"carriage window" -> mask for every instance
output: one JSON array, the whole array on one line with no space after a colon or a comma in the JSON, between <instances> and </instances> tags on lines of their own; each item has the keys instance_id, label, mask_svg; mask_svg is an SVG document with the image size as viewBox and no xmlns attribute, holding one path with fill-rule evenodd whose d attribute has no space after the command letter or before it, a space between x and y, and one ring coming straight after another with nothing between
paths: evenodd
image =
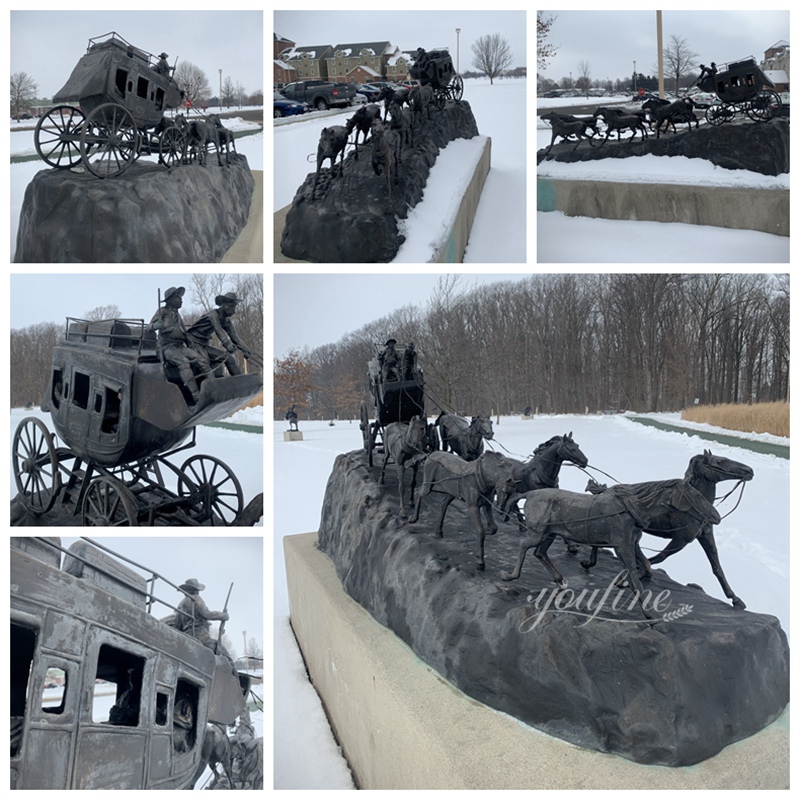
<instances>
[{"instance_id":1,"label":"carriage window","mask_svg":"<svg viewBox=\"0 0 800 800\"><path fill-rule=\"evenodd\" d=\"M124 98L126 93L126 86L128 74L127 70L118 69L116 73L115 82L115 86L120 95Z\"/></svg>"},{"instance_id":2,"label":"carriage window","mask_svg":"<svg viewBox=\"0 0 800 800\"><path fill-rule=\"evenodd\" d=\"M44 713L53 714L62 714L64 711L67 686L67 674L63 669L54 667L47 669L46 673L41 705L41 709Z\"/></svg>"},{"instance_id":3,"label":"carriage window","mask_svg":"<svg viewBox=\"0 0 800 800\"><path fill-rule=\"evenodd\" d=\"M102 395L96 392L95 396L94 409L95 413L100 413L102 409Z\"/></svg>"},{"instance_id":4,"label":"carriage window","mask_svg":"<svg viewBox=\"0 0 800 800\"><path fill-rule=\"evenodd\" d=\"M138 726L140 719L141 696L145 659L109 645L102 645L99 652L93 699L92 714L92 722L106 722L111 725Z\"/></svg>"},{"instance_id":5,"label":"carriage window","mask_svg":"<svg viewBox=\"0 0 800 800\"><path fill-rule=\"evenodd\" d=\"M76 371L74 374L73 395L73 403L77 406L84 409L88 408L90 385L90 379L88 375Z\"/></svg>"},{"instance_id":6,"label":"carriage window","mask_svg":"<svg viewBox=\"0 0 800 800\"><path fill-rule=\"evenodd\" d=\"M168 719L168 711L169 699L168 695L157 691L156 700L156 712L155 721L158 726L166 726Z\"/></svg>"},{"instance_id":7,"label":"carriage window","mask_svg":"<svg viewBox=\"0 0 800 800\"><path fill-rule=\"evenodd\" d=\"M137 83L137 94L140 98L147 99L148 95L149 83L148 79L145 77L139 77Z\"/></svg>"},{"instance_id":8,"label":"carriage window","mask_svg":"<svg viewBox=\"0 0 800 800\"><path fill-rule=\"evenodd\" d=\"M179 754L188 752L194 747L197 737L197 714L199 691L198 687L180 678L177 683L175 694L175 701L173 713L173 750Z\"/></svg>"},{"instance_id":9,"label":"carriage window","mask_svg":"<svg viewBox=\"0 0 800 800\"><path fill-rule=\"evenodd\" d=\"M164 97L165 93L164 90L159 88L156 92L155 99L156 110L163 110Z\"/></svg>"},{"instance_id":10,"label":"carriage window","mask_svg":"<svg viewBox=\"0 0 800 800\"><path fill-rule=\"evenodd\" d=\"M10 681L11 685L10 700L11 730L11 758L19 753L22 738L27 699L28 687L36 640L35 631L16 625L12 621L11 626L10 651Z\"/></svg>"},{"instance_id":11,"label":"carriage window","mask_svg":"<svg viewBox=\"0 0 800 800\"><path fill-rule=\"evenodd\" d=\"M101 431L104 433L116 433L119 427L121 400L121 393L119 389L105 386L105 410L101 424Z\"/></svg>"},{"instance_id":12,"label":"carriage window","mask_svg":"<svg viewBox=\"0 0 800 800\"><path fill-rule=\"evenodd\" d=\"M54 370L53 375L51 395L51 400L54 406L57 410L60 406L60 402L63 396L64 387L63 386L63 375L61 370Z\"/></svg>"}]
</instances>

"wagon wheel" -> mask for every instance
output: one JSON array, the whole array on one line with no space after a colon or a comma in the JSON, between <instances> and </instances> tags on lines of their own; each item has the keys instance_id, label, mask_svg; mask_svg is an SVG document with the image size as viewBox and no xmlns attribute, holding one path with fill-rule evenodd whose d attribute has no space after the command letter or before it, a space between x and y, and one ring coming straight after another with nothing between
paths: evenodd
<instances>
[{"instance_id":1,"label":"wagon wheel","mask_svg":"<svg viewBox=\"0 0 800 800\"><path fill-rule=\"evenodd\" d=\"M186 461L179 472L177 489L179 497L191 497L193 501L187 512L200 524L209 521L215 526L231 526L243 509L243 492L239 481L230 468L223 462L215 457L204 455L196 455Z\"/></svg>"},{"instance_id":2,"label":"wagon wheel","mask_svg":"<svg viewBox=\"0 0 800 800\"><path fill-rule=\"evenodd\" d=\"M360 406L360 429L362 433L364 448L368 455L368 462L371 467L373 463L372 452L372 436L367 403L362 400Z\"/></svg>"},{"instance_id":3,"label":"wagon wheel","mask_svg":"<svg viewBox=\"0 0 800 800\"><path fill-rule=\"evenodd\" d=\"M452 96L456 101L460 101L463 96L463 80L460 75L456 74L453 79L450 86L450 91Z\"/></svg>"},{"instance_id":4,"label":"wagon wheel","mask_svg":"<svg viewBox=\"0 0 800 800\"><path fill-rule=\"evenodd\" d=\"M39 516L44 514L51 509L61 488L61 479L53 437L42 420L34 417L29 417L22 420L16 429L12 446L12 458L15 481L21 502L32 513Z\"/></svg>"},{"instance_id":5,"label":"wagon wheel","mask_svg":"<svg viewBox=\"0 0 800 800\"><path fill-rule=\"evenodd\" d=\"M706 120L713 126L718 126L730 121L733 119L735 113L732 109L725 105L716 104L709 107L706 111Z\"/></svg>"},{"instance_id":6,"label":"wagon wheel","mask_svg":"<svg viewBox=\"0 0 800 800\"><path fill-rule=\"evenodd\" d=\"M79 145L80 135L80 128L86 118L80 109L66 105L60 105L55 107L41 117L37 123L34 134L34 140L37 153L50 166L63 169L68 169L80 163L81 157Z\"/></svg>"},{"instance_id":7,"label":"wagon wheel","mask_svg":"<svg viewBox=\"0 0 800 800\"><path fill-rule=\"evenodd\" d=\"M182 132L178 128L173 126L165 129L162 134L159 140L159 163L165 164L169 168L180 165L182 162L185 146L185 139Z\"/></svg>"},{"instance_id":8,"label":"wagon wheel","mask_svg":"<svg viewBox=\"0 0 800 800\"><path fill-rule=\"evenodd\" d=\"M84 165L95 175L101 178L118 176L128 168L138 155L139 137L132 114L123 107L110 102L99 106L90 112L81 130L80 143L80 152Z\"/></svg>"},{"instance_id":9,"label":"wagon wheel","mask_svg":"<svg viewBox=\"0 0 800 800\"><path fill-rule=\"evenodd\" d=\"M772 90L768 89L762 89L758 93L751 101L748 105L746 113L752 119L758 121L767 121L775 116L778 112L782 104L780 96Z\"/></svg>"},{"instance_id":10,"label":"wagon wheel","mask_svg":"<svg viewBox=\"0 0 800 800\"><path fill-rule=\"evenodd\" d=\"M447 98L447 88L434 87L434 102L437 108L440 110L444 108Z\"/></svg>"},{"instance_id":11,"label":"wagon wheel","mask_svg":"<svg viewBox=\"0 0 800 800\"><path fill-rule=\"evenodd\" d=\"M110 475L102 475L92 480L84 496L81 510L83 526L112 527L138 527L136 503L135 497L122 481Z\"/></svg>"}]
</instances>

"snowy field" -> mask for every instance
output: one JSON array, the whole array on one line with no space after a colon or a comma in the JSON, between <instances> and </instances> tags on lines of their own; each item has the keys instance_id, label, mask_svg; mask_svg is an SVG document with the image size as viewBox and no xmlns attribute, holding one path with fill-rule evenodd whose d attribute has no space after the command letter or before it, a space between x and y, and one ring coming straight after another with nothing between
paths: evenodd
<instances>
[{"instance_id":1,"label":"snowy field","mask_svg":"<svg viewBox=\"0 0 800 800\"><path fill-rule=\"evenodd\" d=\"M539 443L570 430L591 464L623 483L683 477L690 458L708 448L718 455L746 463L753 468L756 477L747 484L739 506L714 530L722 564L730 584L751 611L777 616L789 634L789 461L735 447L712 444L695 436L659 431L621 416L541 416L527 422L518 417L502 417L494 427L497 450L507 449L513 457L526 458ZM321 704L308 678L290 626L282 537L317 530L326 483L337 454L362 448L358 422L300 422L303 442L283 442L284 422L274 422L274 553L275 575L274 602L274 788L354 788L350 774L331 733ZM676 581L700 584L708 594L725 599L700 544L693 543L661 565ZM587 479L583 472L565 465L561 470L560 488L583 492ZM645 534L642 543L645 553L662 549L665 541ZM734 497L718 507L723 517L735 507ZM682 425L677 415L655 415L674 425ZM749 437L789 444L785 439L753 435ZM734 483L719 485L726 493ZM536 569L529 561L524 569ZM466 535L465 548L473 539ZM613 482L601 474L601 481Z\"/></svg>"},{"instance_id":2,"label":"snowy field","mask_svg":"<svg viewBox=\"0 0 800 800\"><path fill-rule=\"evenodd\" d=\"M220 459L231 468L241 484L245 505L257 494L263 491L263 434L251 433L223 428L202 425L197 427L197 444L194 448L176 455L172 461L179 467L187 459L196 454L210 455ZM24 418L33 416L43 420L50 431L54 432L51 415L36 409L18 409L11 409L10 420L11 442L18 425ZM263 427L263 407L243 409L230 417L225 421ZM175 476L167 472L164 476L166 487L176 491ZM17 491L13 470L9 470L11 498L16 497ZM263 518L256 524L263 527Z\"/></svg>"},{"instance_id":3,"label":"snowy field","mask_svg":"<svg viewBox=\"0 0 800 800\"><path fill-rule=\"evenodd\" d=\"M52 169L39 158L35 160L10 164L10 240L11 260L13 263L20 214L26 188L38 171ZM247 157L251 170L263 170L263 146L264 142L263 131L236 140L236 151ZM36 120L12 123L10 137L10 152L12 156L36 155L33 130L15 131L14 127L35 124ZM223 120L224 126L235 132L262 128L259 124L235 117ZM140 160L157 162L158 156L142 156ZM209 113L214 113L215 109L209 109Z\"/></svg>"},{"instance_id":4,"label":"snowy field","mask_svg":"<svg viewBox=\"0 0 800 800\"><path fill-rule=\"evenodd\" d=\"M791 239L762 232L673 223L569 217L560 212L537 212L537 262L544 263L785 263L789 261ZM572 163L545 161L537 166L537 176L553 179L657 183L764 189L789 189L789 175L767 176L745 170L728 170L701 159L690 159L683 156L666 157L650 154L622 159L609 159ZM537 111L570 105L619 105L631 97L603 98L537 99ZM537 116L537 151L549 147L552 136L550 125ZM699 108L697 116L702 118L703 111Z\"/></svg>"},{"instance_id":5,"label":"snowy field","mask_svg":"<svg viewBox=\"0 0 800 800\"><path fill-rule=\"evenodd\" d=\"M481 136L491 138L491 168L484 186L465 257L465 263L521 263L526 261L526 80L501 80L492 85L485 79L469 79L464 82L464 100L469 102ZM442 226L437 223L461 196L453 188L463 183L476 141L455 141L442 151L430 173L422 200L411 213L404 227L408 238L395 258L395 263L425 263L431 259L431 244ZM274 125L274 206L276 210L289 205L308 174L316 170L316 153L322 127L342 123L354 113L354 107L281 119Z\"/></svg>"}]
</instances>

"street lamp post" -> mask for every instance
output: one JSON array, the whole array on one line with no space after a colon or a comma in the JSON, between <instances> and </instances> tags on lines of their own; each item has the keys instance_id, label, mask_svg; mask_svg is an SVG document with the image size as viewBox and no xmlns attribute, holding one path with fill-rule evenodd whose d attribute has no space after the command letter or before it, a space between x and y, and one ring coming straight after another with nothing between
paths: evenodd
<instances>
[{"instance_id":1,"label":"street lamp post","mask_svg":"<svg viewBox=\"0 0 800 800\"><path fill-rule=\"evenodd\" d=\"M219 106L221 112L222 110L222 69L219 69Z\"/></svg>"},{"instance_id":2,"label":"street lamp post","mask_svg":"<svg viewBox=\"0 0 800 800\"><path fill-rule=\"evenodd\" d=\"M634 59L633 63L634 73L634 94L636 94L637 90L637 83L636 66L636 62Z\"/></svg>"},{"instance_id":3,"label":"street lamp post","mask_svg":"<svg viewBox=\"0 0 800 800\"><path fill-rule=\"evenodd\" d=\"M457 58L456 73L460 75L460 34L461 28L457 28L455 29L457 36Z\"/></svg>"}]
</instances>

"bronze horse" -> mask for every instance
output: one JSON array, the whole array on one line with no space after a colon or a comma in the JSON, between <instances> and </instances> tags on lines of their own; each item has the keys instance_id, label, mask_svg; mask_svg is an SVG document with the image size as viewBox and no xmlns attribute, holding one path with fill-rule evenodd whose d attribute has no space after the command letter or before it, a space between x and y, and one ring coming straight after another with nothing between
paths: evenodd
<instances>
[{"instance_id":1,"label":"bronze horse","mask_svg":"<svg viewBox=\"0 0 800 800\"><path fill-rule=\"evenodd\" d=\"M468 461L475 460L483 451L483 439L489 440L493 439L493 430L491 420L488 416L480 415L472 417L470 422L463 418L442 411L434 424L439 425L443 452L447 452L448 448L452 451Z\"/></svg>"},{"instance_id":2,"label":"bronze horse","mask_svg":"<svg viewBox=\"0 0 800 800\"><path fill-rule=\"evenodd\" d=\"M513 467L507 458L498 453L492 452L485 453L473 461L468 462L453 453L435 452L427 456L424 462L422 487L417 495L415 509L409 522L414 523L418 520L422 498L433 492L445 494L445 499L441 506L436 531L437 538L443 537L443 523L449 505L456 499L464 500L478 536L477 570L485 569L484 550L485 528L481 519L480 509L484 509L490 536L498 530L492 514L492 503L496 492L506 491L513 482Z\"/></svg>"},{"instance_id":3,"label":"bronze horse","mask_svg":"<svg viewBox=\"0 0 800 800\"><path fill-rule=\"evenodd\" d=\"M717 524L721 518L712 503L704 498L700 492L682 481L662 481L639 484L620 485L602 493L589 495L557 489L534 490L511 499L526 499L525 518L527 533L522 535L517 563L511 572L501 572L501 578L505 581L519 579L528 549L534 548L534 554L546 567L559 587L566 586L563 577L548 557L547 551L556 536L592 547L592 558L596 561L597 547L612 547L626 569L628 580L646 618L652 617L642 603L643 589L636 564L643 565L647 574L651 568L639 546L642 531L656 516L669 509L676 518L691 518L703 524ZM594 563L590 561L581 563L588 570Z\"/></svg>"},{"instance_id":4,"label":"bronze horse","mask_svg":"<svg viewBox=\"0 0 800 800\"><path fill-rule=\"evenodd\" d=\"M572 438L572 432L559 436L554 436L536 448L531 459L524 463L513 459L515 484L513 492L521 493L544 488L558 488L558 479L562 462L567 461L583 468L588 465L588 460ZM509 496L498 497L498 506L506 510L506 520L513 509L520 524L520 530L524 530L524 521L521 513L515 504L508 504Z\"/></svg>"},{"instance_id":5,"label":"bronze horse","mask_svg":"<svg viewBox=\"0 0 800 800\"><path fill-rule=\"evenodd\" d=\"M415 416L407 423L402 422L390 423L385 427L383 435L385 455L381 474L380 483L384 483L386 467L390 456L396 464L400 506L400 514L403 518L407 516L404 504L404 474L406 465L415 457L422 455L425 451L425 439L427 432L426 421L419 416ZM416 483L416 469L414 469L411 490L411 502L414 503L414 491Z\"/></svg>"},{"instance_id":6,"label":"bronze horse","mask_svg":"<svg viewBox=\"0 0 800 800\"><path fill-rule=\"evenodd\" d=\"M695 540L701 544L707 556L713 572L726 596L736 608L745 609L745 604L733 591L728 583L721 566L713 531L713 524L693 518L678 517L668 508L662 508L658 514L651 513L648 525L644 528L644 532L671 540L662 551L648 561L651 565L663 562L667 558L683 549L686 545ZM731 459L713 455L710 450L704 450L703 455L692 456L682 482L698 491L710 503L714 503L717 483L725 480L748 481L753 478L753 471L749 466ZM593 552L589 564L594 565L597 555ZM613 491L618 487L612 487L604 491Z\"/></svg>"}]
</instances>

